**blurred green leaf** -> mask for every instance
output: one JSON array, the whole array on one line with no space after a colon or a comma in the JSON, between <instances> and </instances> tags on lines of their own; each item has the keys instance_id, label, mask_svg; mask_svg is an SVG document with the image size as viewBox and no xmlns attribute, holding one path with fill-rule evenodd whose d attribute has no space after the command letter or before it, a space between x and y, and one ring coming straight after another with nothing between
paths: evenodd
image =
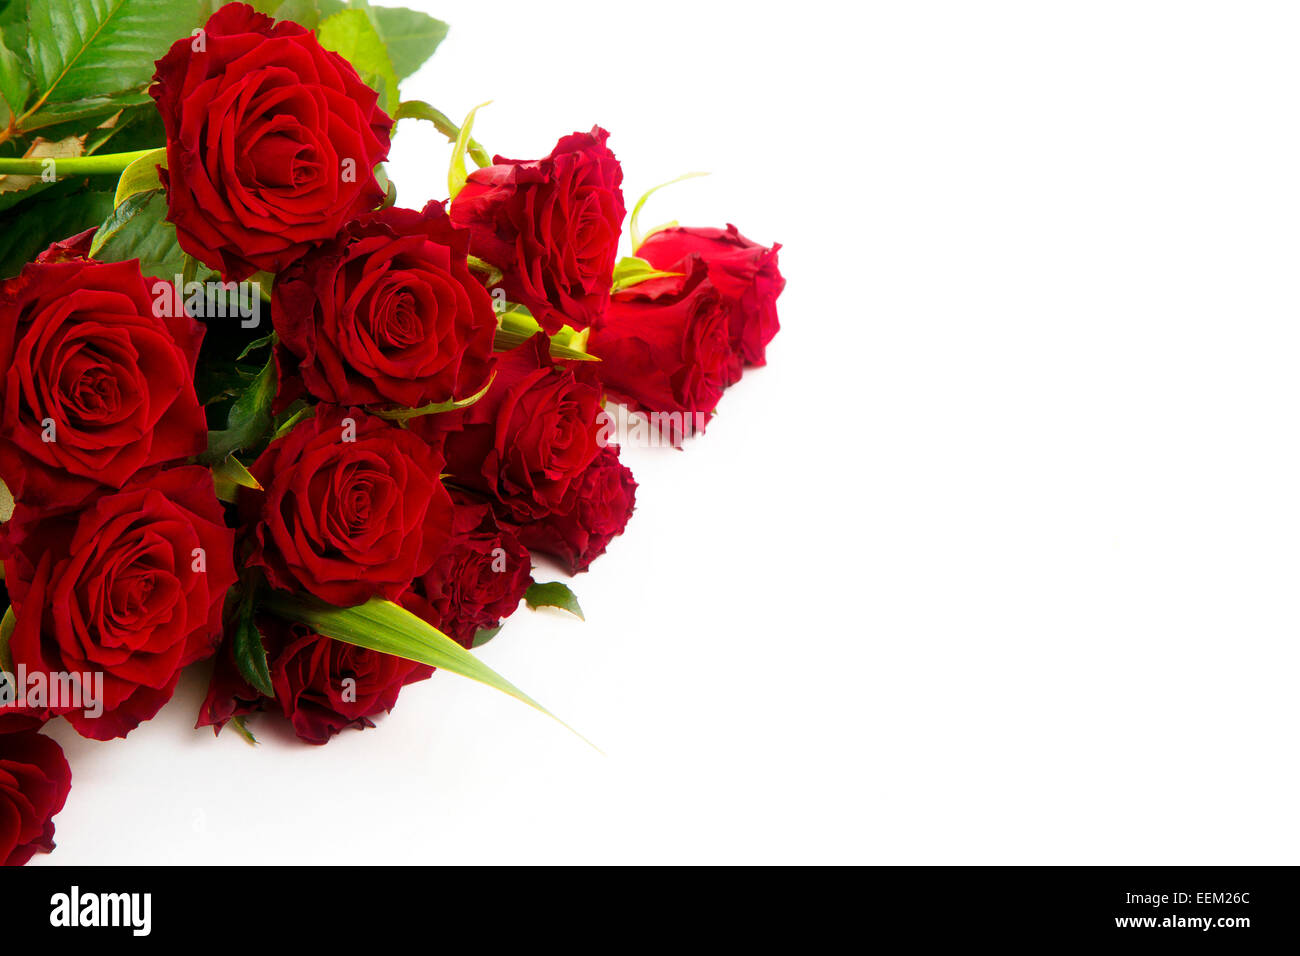
<instances>
[{"instance_id":1,"label":"blurred green leaf","mask_svg":"<svg viewBox=\"0 0 1300 956\"><path fill-rule=\"evenodd\" d=\"M358 8L338 12L322 21L318 33L319 41L324 48L339 54L351 63L363 80L380 93L380 106L391 115L398 107L398 80L384 43L367 12Z\"/></svg>"},{"instance_id":2,"label":"blurred green leaf","mask_svg":"<svg viewBox=\"0 0 1300 956\"><path fill-rule=\"evenodd\" d=\"M449 28L447 24L421 12L404 8L370 7L371 19L386 46L395 75L400 82L413 74L430 58L447 35Z\"/></svg>"}]
</instances>

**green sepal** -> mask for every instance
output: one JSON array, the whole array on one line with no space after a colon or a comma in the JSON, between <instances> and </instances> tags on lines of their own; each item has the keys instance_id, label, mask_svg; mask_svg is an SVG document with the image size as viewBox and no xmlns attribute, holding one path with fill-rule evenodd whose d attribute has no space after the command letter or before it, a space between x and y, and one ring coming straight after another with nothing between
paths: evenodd
<instances>
[{"instance_id":1,"label":"green sepal","mask_svg":"<svg viewBox=\"0 0 1300 956\"><path fill-rule=\"evenodd\" d=\"M417 408L370 409L371 414L386 420L403 423L413 418L463 409L473 405L488 393L495 379L494 371L486 384L475 394L463 399L433 403Z\"/></svg>"},{"instance_id":2,"label":"green sepal","mask_svg":"<svg viewBox=\"0 0 1300 956\"><path fill-rule=\"evenodd\" d=\"M489 105L491 101L486 101L471 109L460 128L453 146L453 151L448 180L449 186L449 199L454 200L467 182L468 174L465 158L471 138L471 134L476 115L479 109Z\"/></svg>"},{"instance_id":3,"label":"green sepal","mask_svg":"<svg viewBox=\"0 0 1300 956\"><path fill-rule=\"evenodd\" d=\"M659 226L643 235L639 228L639 215L647 200L657 191L668 186L690 179L710 175L704 172L691 172L654 187L642 195L635 205L629 218L629 230L634 254L648 236L656 232L668 226Z\"/></svg>"},{"instance_id":4,"label":"green sepal","mask_svg":"<svg viewBox=\"0 0 1300 956\"><path fill-rule=\"evenodd\" d=\"M683 274L677 272L658 270L647 261L636 256L622 257L616 265L613 274L612 293L617 293L643 282L660 278L678 277Z\"/></svg>"}]
</instances>

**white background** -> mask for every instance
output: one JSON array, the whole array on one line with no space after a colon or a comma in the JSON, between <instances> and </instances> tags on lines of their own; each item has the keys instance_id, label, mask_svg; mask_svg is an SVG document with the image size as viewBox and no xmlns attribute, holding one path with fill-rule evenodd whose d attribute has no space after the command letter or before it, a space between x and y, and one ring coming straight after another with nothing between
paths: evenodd
<instances>
[{"instance_id":1,"label":"white background","mask_svg":"<svg viewBox=\"0 0 1300 956\"><path fill-rule=\"evenodd\" d=\"M1300 251L1300 11L1283 3L598 3L428 4L454 28L433 62L403 88L457 117L487 98L476 132L489 149L517 158L543 155L561 134L602 123L625 166L629 204L644 188L693 169L716 174L658 194L646 220L737 226L757 240L783 242L782 330L763 368L729 391L707 435L682 451L627 449L642 489L631 529L575 584L589 620L522 610L482 657L602 745L605 757L524 706L450 674L408 689L380 727L308 748L260 719L261 747L190 729L204 684L192 678L161 716L118 743L90 743L59 727L75 776L50 863L466 862L1295 863L1297 854L1296 708L1300 495L1297 255ZM426 126L405 123L391 172L406 205L444 196L448 145Z\"/></svg>"}]
</instances>

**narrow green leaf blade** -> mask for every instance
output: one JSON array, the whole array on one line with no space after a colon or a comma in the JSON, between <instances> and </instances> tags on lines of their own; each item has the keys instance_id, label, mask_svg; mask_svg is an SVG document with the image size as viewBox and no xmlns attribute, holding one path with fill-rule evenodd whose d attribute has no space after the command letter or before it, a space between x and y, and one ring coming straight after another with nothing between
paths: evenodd
<instances>
[{"instance_id":1,"label":"narrow green leaf blade","mask_svg":"<svg viewBox=\"0 0 1300 956\"><path fill-rule=\"evenodd\" d=\"M389 409L371 409L372 413L378 417L391 421L404 422L417 417L463 409L473 405L488 393L495 379L495 371L485 385L475 394L466 398L462 399L430 404L414 409L403 408Z\"/></svg>"},{"instance_id":2,"label":"narrow green leaf blade","mask_svg":"<svg viewBox=\"0 0 1300 956\"><path fill-rule=\"evenodd\" d=\"M469 145L472 140L471 134L477 111L489 105L491 101L486 101L473 108L465 118L453 146L453 153L449 173L449 198L454 199L465 185L468 175L465 159Z\"/></svg>"},{"instance_id":3,"label":"narrow green leaf blade","mask_svg":"<svg viewBox=\"0 0 1300 956\"><path fill-rule=\"evenodd\" d=\"M644 193L636 203L629 218L629 229L633 252L637 250L648 235L657 230L650 230L643 236L639 227L639 217L643 207L650 197L660 189L691 179L710 175L705 172L691 172L651 188Z\"/></svg>"},{"instance_id":4,"label":"narrow green leaf blade","mask_svg":"<svg viewBox=\"0 0 1300 956\"><path fill-rule=\"evenodd\" d=\"M580 737L582 736L533 699L498 674L459 644L417 616L392 602L376 599L352 608L332 607L309 597L274 592L262 602L266 609L286 619L303 623L319 634L359 646L430 665L472 679L509 695L558 721Z\"/></svg>"}]
</instances>

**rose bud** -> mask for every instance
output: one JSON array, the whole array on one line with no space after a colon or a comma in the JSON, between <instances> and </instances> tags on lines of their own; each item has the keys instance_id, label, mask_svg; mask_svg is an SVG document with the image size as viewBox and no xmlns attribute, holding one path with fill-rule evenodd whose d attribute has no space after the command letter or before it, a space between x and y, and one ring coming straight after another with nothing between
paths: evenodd
<instances>
[{"instance_id":1,"label":"rose bud","mask_svg":"<svg viewBox=\"0 0 1300 956\"><path fill-rule=\"evenodd\" d=\"M207 448L207 424L192 381L204 329L186 314L170 283L155 283L160 298L156 299L135 261L103 264L80 261L61 261L27 265L19 276L0 283L0 365L3 384L0 413L0 473L20 502L48 507L74 506L100 487L120 488L139 469L192 456Z\"/></svg>"},{"instance_id":2,"label":"rose bud","mask_svg":"<svg viewBox=\"0 0 1300 956\"><path fill-rule=\"evenodd\" d=\"M562 508L538 520L519 526L519 537L529 549L553 556L565 564L571 573L585 571L594 559L604 553L610 541L623 532L634 510L637 484L630 469L619 462L618 446L606 446L573 486Z\"/></svg>"},{"instance_id":3,"label":"rose bud","mask_svg":"<svg viewBox=\"0 0 1300 956\"><path fill-rule=\"evenodd\" d=\"M731 348L729 330L730 310L708 277L708 270L697 256L680 264L684 275L647 280L618 293L611 302L606 325L590 334L588 350L602 360L595 370L611 397L648 414L675 444L706 425L726 388L740 377L740 362Z\"/></svg>"},{"instance_id":4,"label":"rose bud","mask_svg":"<svg viewBox=\"0 0 1300 956\"><path fill-rule=\"evenodd\" d=\"M494 498L498 514L513 521L531 520L551 512L563 501L571 485L594 459L600 448L602 397L589 363L557 364L550 355L547 337L539 333L514 349L498 354L497 375L486 396L464 410L412 419L410 428L445 450L447 472L455 484Z\"/></svg>"},{"instance_id":5,"label":"rose bud","mask_svg":"<svg viewBox=\"0 0 1300 956\"><path fill-rule=\"evenodd\" d=\"M378 96L343 57L323 49L313 33L290 21L276 22L245 4L229 4L216 11L199 34L180 38L159 62L150 93L157 103L166 130L167 168L160 171L181 248L230 280L241 281L256 271L279 272L315 243L334 237L347 220L379 205L385 195L374 175L374 167L387 157L393 121L377 106Z\"/></svg>"},{"instance_id":6,"label":"rose bud","mask_svg":"<svg viewBox=\"0 0 1300 956\"><path fill-rule=\"evenodd\" d=\"M530 554L511 529L499 525L487 503L462 491L452 491L452 497L456 508L451 539L429 571L414 583L413 589L423 602L403 600L407 607L454 640L469 648L478 629L493 628L515 611L532 581Z\"/></svg>"},{"instance_id":7,"label":"rose bud","mask_svg":"<svg viewBox=\"0 0 1300 956\"><path fill-rule=\"evenodd\" d=\"M63 809L70 787L70 768L57 741L38 733L0 734L0 865L22 866L37 852L50 852L54 847L53 836L56 828L51 819Z\"/></svg>"},{"instance_id":8,"label":"rose bud","mask_svg":"<svg viewBox=\"0 0 1300 956\"><path fill-rule=\"evenodd\" d=\"M32 674L71 675L70 694L81 699L48 699L48 713L63 715L81 735L100 740L123 736L156 713L172 695L182 667L212 655L219 641L223 601L236 579L233 557L234 534L228 528L208 470L194 465L143 473L119 491L99 493L75 513L54 514L20 503L4 531L5 575L16 618L9 648L14 665Z\"/></svg>"},{"instance_id":9,"label":"rose bud","mask_svg":"<svg viewBox=\"0 0 1300 956\"><path fill-rule=\"evenodd\" d=\"M575 133L561 139L553 151L542 160L522 161L494 157L494 165L474 171L449 208L454 222L472 230L471 253L503 271L502 286L510 300L525 305L547 334L553 334L567 324L578 329L598 324L607 306L625 209L621 190L622 168L605 144L609 134L598 126L589 133Z\"/></svg>"},{"instance_id":10,"label":"rose bud","mask_svg":"<svg viewBox=\"0 0 1300 956\"><path fill-rule=\"evenodd\" d=\"M666 271L680 271L686 257L697 254L707 265L710 279L731 308L731 339L733 349L748 366L765 365L765 348L779 330L776 301L786 285L777 265L780 244L764 247L746 238L731 224L725 229L672 227L650 235L636 251L636 255L649 261L655 268Z\"/></svg>"},{"instance_id":11,"label":"rose bud","mask_svg":"<svg viewBox=\"0 0 1300 956\"><path fill-rule=\"evenodd\" d=\"M257 621L267 651L274 701L262 697L246 684L223 652L197 726L212 725L217 733L228 719L264 709L278 709L291 724L296 735L307 743L321 745L347 726L374 727L370 718L393 709L402 686L429 678L434 671L432 667L318 635L303 625L264 616Z\"/></svg>"},{"instance_id":12,"label":"rose bud","mask_svg":"<svg viewBox=\"0 0 1300 956\"><path fill-rule=\"evenodd\" d=\"M491 299L467 266L468 232L454 227L440 204L430 202L422 212L393 207L349 223L337 238L310 252L276 279L273 297L273 322L283 347L297 359L296 369L309 393L322 401L345 405L398 405L410 408L466 398L479 392L489 379L497 320ZM281 370L290 371L296 364L281 361Z\"/></svg>"},{"instance_id":13,"label":"rose bud","mask_svg":"<svg viewBox=\"0 0 1300 956\"><path fill-rule=\"evenodd\" d=\"M282 590L305 590L335 606L355 606L375 597L395 600L414 578L426 572L450 535L452 504L440 481L443 458L414 433L354 408L320 405L314 417L300 422L286 435L273 441L249 469L265 491L241 487L239 501L241 525L250 529L250 563L264 568L271 585Z\"/></svg>"}]
</instances>

